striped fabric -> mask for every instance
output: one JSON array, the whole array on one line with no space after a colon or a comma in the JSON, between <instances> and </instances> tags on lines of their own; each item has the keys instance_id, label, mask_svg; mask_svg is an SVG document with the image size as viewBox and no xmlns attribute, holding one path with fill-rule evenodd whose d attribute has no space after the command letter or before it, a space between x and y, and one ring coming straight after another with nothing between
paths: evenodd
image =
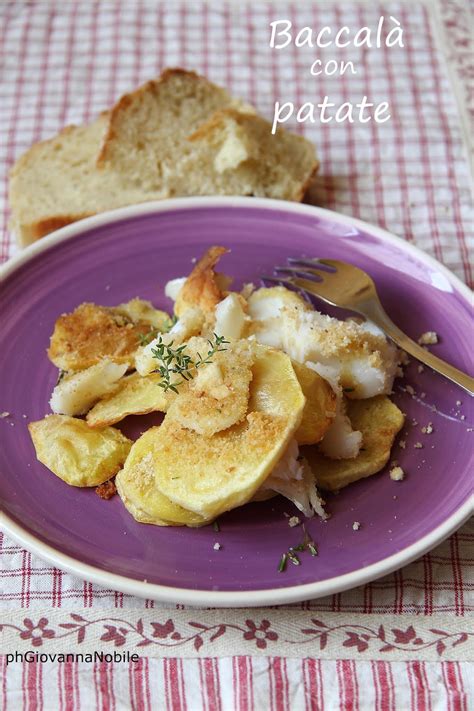
<instances>
[{"instance_id":1,"label":"striped fabric","mask_svg":"<svg viewBox=\"0 0 474 711\"><path fill-rule=\"evenodd\" d=\"M247 656L218 659L143 659L138 663L122 669L107 663L89 665L74 663L17 664L2 668L0 695L2 708L60 710L85 709L151 711L273 711L312 711L342 709L369 709L375 711L468 711L472 706L474 687L470 665L462 662L429 663L414 661L406 663L389 663L381 661L359 662L344 660L322 662L316 659L253 658Z\"/></svg>"},{"instance_id":2,"label":"striped fabric","mask_svg":"<svg viewBox=\"0 0 474 711\"><path fill-rule=\"evenodd\" d=\"M114 2L6 0L0 4L0 260L4 261L16 251L8 226L7 173L16 158L32 143L52 135L67 123L88 121L120 95L170 65L195 69L255 104L261 113L272 116L274 101L319 102L327 93L336 104L359 101L366 94L373 102L390 101L393 117L387 124L305 124L291 126L315 142L323 165L311 201L383 226L429 252L472 285L469 240L472 236L472 209L465 141L473 54L468 52L468 12L462 0L433 2L334 0L323 2L252 2L123 0ZM456 647L457 661L423 661L408 655L405 661L344 657L323 659L319 647L310 646L305 657L251 656L140 658L139 662L11 662L1 656L0 699L1 709L138 709L165 709L169 711L283 711L348 709L468 711L474 697L472 670L465 660L473 657L464 643ZM417 615L428 628L430 620L463 621L463 630L473 633L473 527L468 525L435 550L404 569L362 588L279 610L314 612L323 621L336 613L344 624L363 614L372 629L397 615L404 629L404 615ZM50 567L0 534L0 611L4 620L13 620L28 631L51 611L87 615L114 608L120 618L138 610L159 612L172 619L187 612L181 606L165 611L166 606L102 589ZM405 31L405 48L377 51L294 48L278 51L268 48L270 21L289 18L295 27L375 26L381 15L397 17ZM317 55L321 60L354 60L357 75L311 77L308 68Z\"/></svg>"}]
</instances>

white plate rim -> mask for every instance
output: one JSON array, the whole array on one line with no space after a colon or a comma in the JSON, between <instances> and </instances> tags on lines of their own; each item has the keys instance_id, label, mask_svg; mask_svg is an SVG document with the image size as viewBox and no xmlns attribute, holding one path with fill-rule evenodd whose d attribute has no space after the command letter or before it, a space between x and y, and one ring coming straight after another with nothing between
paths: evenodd
<instances>
[{"instance_id":1,"label":"white plate rim","mask_svg":"<svg viewBox=\"0 0 474 711\"><path fill-rule=\"evenodd\" d=\"M301 585L245 591L223 591L183 588L154 584L109 572L82 562L55 549L24 529L5 513L0 510L0 526L6 533L32 553L72 574L105 587L140 597L193 606L234 607L253 607L289 603L331 595L367 583L410 563L440 543L459 528L474 512L474 494L445 521L428 534L395 554L363 568L325 580ZM39 254L90 229L125 219L156 212L171 212L178 210L219 207L260 208L321 217L348 227L354 227L394 246L434 269L441 271L453 287L468 301L473 297L470 289L455 275L438 261L415 246L379 227L350 216L315 206L264 198L219 196L179 198L143 203L105 212L79 221L58 230L27 247L0 267L0 282Z\"/></svg>"}]
</instances>

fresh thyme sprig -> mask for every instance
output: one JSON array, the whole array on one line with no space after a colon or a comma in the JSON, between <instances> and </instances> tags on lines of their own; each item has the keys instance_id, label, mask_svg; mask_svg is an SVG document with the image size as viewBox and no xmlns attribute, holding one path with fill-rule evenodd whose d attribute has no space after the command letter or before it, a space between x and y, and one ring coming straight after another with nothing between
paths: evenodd
<instances>
[{"instance_id":1,"label":"fresh thyme sprig","mask_svg":"<svg viewBox=\"0 0 474 711\"><path fill-rule=\"evenodd\" d=\"M185 343L174 350L173 345L173 341L167 345L160 336L157 344L151 351L153 357L157 359L160 364L156 370L160 375L162 380L158 385L166 392L170 390L178 394L177 388L185 382L194 379L193 371L211 363L213 356L218 352L228 350L222 345L230 343L225 338L214 333L214 341L208 339L209 349L204 358L198 351L196 360L193 360L190 355L185 352L187 347ZM172 380L174 374L182 378L177 380Z\"/></svg>"}]
</instances>

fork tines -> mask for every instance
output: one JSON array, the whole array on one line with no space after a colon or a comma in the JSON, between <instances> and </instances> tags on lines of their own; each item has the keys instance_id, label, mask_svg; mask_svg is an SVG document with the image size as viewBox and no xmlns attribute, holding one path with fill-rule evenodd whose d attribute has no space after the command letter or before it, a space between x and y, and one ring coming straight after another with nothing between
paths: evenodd
<instances>
[{"instance_id":1,"label":"fork tines","mask_svg":"<svg viewBox=\"0 0 474 711\"><path fill-rule=\"evenodd\" d=\"M324 272L334 273L338 269L328 260L313 258L293 258L289 257L287 266L276 266L274 269L275 275L272 276L266 275L262 277L262 281L274 284L284 284L304 290L305 286L301 281L303 279L314 282L320 282L324 280ZM296 283L298 279L301 283Z\"/></svg>"},{"instance_id":2,"label":"fork tines","mask_svg":"<svg viewBox=\"0 0 474 711\"><path fill-rule=\"evenodd\" d=\"M286 259L290 265L294 266L300 265L304 267L308 267L314 269L319 269L323 271L328 271L332 272L336 271L336 267L330 263L331 260L320 259L316 258L290 258Z\"/></svg>"}]
</instances>

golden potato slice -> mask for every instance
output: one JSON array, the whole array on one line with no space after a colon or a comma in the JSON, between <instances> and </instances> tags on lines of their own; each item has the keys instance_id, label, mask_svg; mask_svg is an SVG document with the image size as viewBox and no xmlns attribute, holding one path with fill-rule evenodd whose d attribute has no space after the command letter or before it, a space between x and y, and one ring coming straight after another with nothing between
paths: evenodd
<instances>
[{"instance_id":1,"label":"golden potato slice","mask_svg":"<svg viewBox=\"0 0 474 711\"><path fill-rule=\"evenodd\" d=\"M134 298L128 302L117 306L115 310L124 314L134 323L147 323L151 328L166 332L171 325L171 319L167 313L154 307L151 302L137 298Z\"/></svg>"},{"instance_id":2,"label":"golden potato slice","mask_svg":"<svg viewBox=\"0 0 474 711\"><path fill-rule=\"evenodd\" d=\"M300 423L305 400L289 358L283 353L262 347L257 353L250 390L249 413L244 421L211 436L205 436L179 426L166 416L162 426L155 431L153 446L153 458L155 469L155 486L170 500L207 518L213 518L250 500L278 461Z\"/></svg>"},{"instance_id":3,"label":"golden potato slice","mask_svg":"<svg viewBox=\"0 0 474 711\"><path fill-rule=\"evenodd\" d=\"M318 374L306 365L293 361L293 367L306 400L301 423L295 435L296 440L299 445L316 444L322 439L334 420L336 412L336 395L329 383Z\"/></svg>"},{"instance_id":4,"label":"golden potato slice","mask_svg":"<svg viewBox=\"0 0 474 711\"><path fill-rule=\"evenodd\" d=\"M297 417L298 423L297 428L300 424L305 401L304 395L295 373L291 360L283 352L259 345L254 345L256 356L252 371L253 376L250 391L249 412L259 411L275 415L287 416L293 412L300 412Z\"/></svg>"},{"instance_id":5,"label":"golden potato slice","mask_svg":"<svg viewBox=\"0 0 474 711\"><path fill-rule=\"evenodd\" d=\"M249 296L248 301L249 311L252 318L257 321L265 321L270 318L279 318L284 307L306 311L311 311L312 309L310 305L300 294L285 287L282 285L271 287L262 287L256 290Z\"/></svg>"},{"instance_id":6,"label":"golden potato slice","mask_svg":"<svg viewBox=\"0 0 474 711\"><path fill-rule=\"evenodd\" d=\"M214 268L222 256L229 251L226 247L214 246L207 250L203 257L199 260L186 280L178 295L174 308L175 313L179 318L189 307L199 307L206 313L213 312L215 307L223 298L222 283L214 270Z\"/></svg>"},{"instance_id":7,"label":"golden potato slice","mask_svg":"<svg viewBox=\"0 0 474 711\"><path fill-rule=\"evenodd\" d=\"M140 337L149 334L151 326L149 319L135 322L124 312L123 307L113 308L105 307L90 303L83 303L71 313L62 315L57 319L48 350L49 359L59 368L66 371L83 370L97 363L105 357L117 363L133 364L135 352L140 344Z\"/></svg>"},{"instance_id":8,"label":"golden potato slice","mask_svg":"<svg viewBox=\"0 0 474 711\"><path fill-rule=\"evenodd\" d=\"M154 442L157 428L149 428L133 446L123 468L117 475L115 482L120 496L126 508L138 522L147 523L161 526L180 525L197 526L206 524L208 520L172 502L155 487Z\"/></svg>"},{"instance_id":9,"label":"golden potato slice","mask_svg":"<svg viewBox=\"0 0 474 711\"><path fill-rule=\"evenodd\" d=\"M109 395L99 401L88 413L86 418L88 426L95 428L107 426L120 421L129 415L146 414L156 411L165 413L174 395L170 390L165 393L159 385L162 377L156 372L142 378L137 372L131 375L125 376L119 381L116 389Z\"/></svg>"},{"instance_id":10,"label":"golden potato slice","mask_svg":"<svg viewBox=\"0 0 474 711\"><path fill-rule=\"evenodd\" d=\"M176 422L183 427L208 436L228 428L244 419L247 413L249 397L249 388L252 377L252 366L256 356L249 341L239 341L232 344L224 344L225 351L217 352L211 357L211 362L199 368L189 370L193 377L185 386L179 386L178 394L169 408L167 418ZM189 341L185 351L190 354L195 363L198 359L198 352L204 359L212 346L204 339L194 338Z\"/></svg>"},{"instance_id":11,"label":"golden potato slice","mask_svg":"<svg viewBox=\"0 0 474 711\"><path fill-rule=\"evenodd\" d=\"M28 427L32 438L38 460L64 481L72 486L85 487L97 486L114 476L126 460L132 444L119 430L110 427L100 430L91 430L85 421L63 415L50 415L42 420L30 423Z\"/></svg>"},{"instance_id":12,"label":"golden potato slice","mask_svg":"<svg viewBox=\"0 0 474 711\"><path fill-rule=\"evenodd\" d=\"M300 451L310 465L315 475L317 485L322 488L335 491L353 482L374 474L384 467L390 457L390 453L395 437L402 427L404 422L404 416L397 406L386 396L382 395L365 400L356 400L348 401L347 406L348 414L354 429L363 433L362 447L358 456L353 459L336 460L327 458L319 452L318 447L305 447Z\"/></svg>"}]
</instances>

